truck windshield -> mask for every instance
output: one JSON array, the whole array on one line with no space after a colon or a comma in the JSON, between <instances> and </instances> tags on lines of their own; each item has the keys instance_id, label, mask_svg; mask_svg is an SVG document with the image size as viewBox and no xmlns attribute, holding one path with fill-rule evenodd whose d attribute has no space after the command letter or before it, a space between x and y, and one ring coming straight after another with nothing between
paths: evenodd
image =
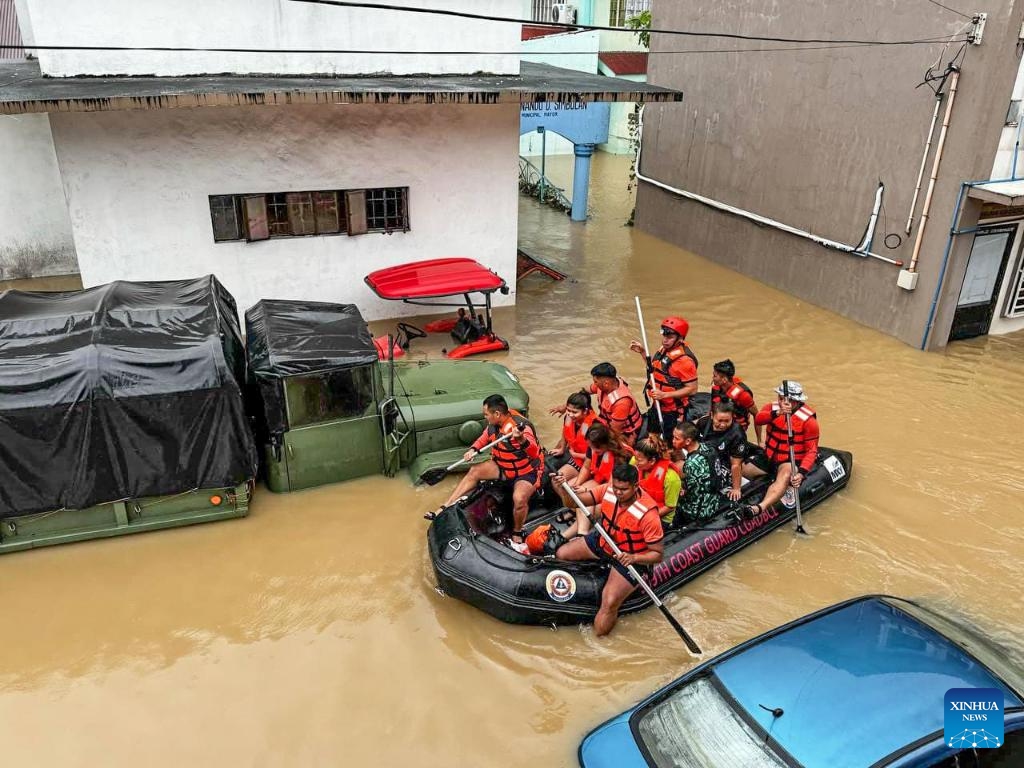
<instances>
[{"instance_id":1,"label":"truck windshield","mask_svg":"<svg viewBox=\"0 0 1024 768\"><path fill-rule=\"evenodd\" d=\"M707 675L672 692L668 697L647 710L637 723L639 737L654 766L661 768L683 765L695 768L783 768L787 764L771 751L723 697Z\"/></svg>"}]
</instances>

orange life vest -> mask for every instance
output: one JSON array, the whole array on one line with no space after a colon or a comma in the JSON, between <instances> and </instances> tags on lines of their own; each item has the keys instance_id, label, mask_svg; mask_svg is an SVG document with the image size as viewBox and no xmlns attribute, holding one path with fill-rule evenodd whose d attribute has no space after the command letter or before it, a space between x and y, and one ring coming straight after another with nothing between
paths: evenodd
<instances>
[{"instance_id":1,"label":"orange life vest","mask_svg":"<svg viewBox=\"0 0 1024 768\"><path fill-rule=\"evenodd\" d=\"M612 472L616 464L616 455L611 451L602 451L598 455L591 449L591 460L590 473L592 478L598 483L610 483Z\"/></svg>"},{"instance_id":2,"label":"orange life vest","mask_svg":"<svg viewBox=\"0 0 1024 768\"><path fill-rule=\"evenodd\" d=\"M563 425L562 434L567 450L573 453L582 455L586 453L588 445L586 438L589 427L598 416L591 410L586 414L581 422L577 422L570 416L566 414Z\"/></svg>"},{"instance_id":3,"label":"orange life vest","mask_svg":"<svg viewBox=\"0 0 1024 768\"><path fill-rule=\"evenodd\" d=\"M712 404L722 401L728 401L733 403L735 407L734 413L736 422L745 430L748 428L750 419L749 409L752 405L744 405L744 403L754 403L752 390L738 377L734 376L731 383L722 388L715 385L711 388Z\"/></svg>"},{"instance_id":4,"label":"orange life vest","mask_svg":"<svg viewBox=\"0 0 1024 768\"><path fill-rule=\"evenodd\" d=\"M599 413L602 420L609 426L618 430L624 435L636 434L641 429L643 418L627 384L620 378L618 387L612 392L602 396L599 407ZM622 420L612 420L612 410L614 405L621 400L628 400L631 405L630 412L624 423L615 423Z\"/></svg>"},{"instance_id":5,"label":"orange life vest","mask_svg":"<svg viewBox=\"0 0 1024 768\"><path fill-rule=\"evenodd\" d=\"M602 516L601 525L623 552L636 554L648 551L649 547L644 537L641 523L647 513L653 513L660 528L661 521L658 515L656 502L645 492L641 490L637 499L627 508L619 507L617 499L609 484L599 506ZM607 554L612 554L612 550L602 538L601 547Z\"/></svg>"},{"instance_id":6,"label":"orange life vest","mask_svg":"<svg viewBox=\"0 0 1024 768\"><path fill-rule=\"evenodd\" d=\"M771 403L772 419L767 425L764 448L767 458L776 463L784 463L789 461L789 443L785 415L779 408L777 403ZM810 441L816 443L818 438L816 429L812 435L808 435L807 424L812 419L816 419L816 414L807 405L803 405L791 414L793 434L793 449L795 461L799 464L807 454Z\"/></svg>"},{"instance_id":7,"label":"orange life vest","mask_svg":"<svg viewBox=\"0 0 1024 768\"><path fill-rule=\"evenodd\" d=\"M671 373L671 368L675 361L682 357L689 357L693 362L695 369L698 365L698 360L692 351L685 342L680 341L680 343L667 351L660 349L651 355L651 366L656 388L663 391L671 391L681 389L686 382ZM664 412L672 412L686 407L689 402L689 396L681 398L672 398L659 401Z\"/></svg>"},{"instance_id":8,"label":"orange life vest","mask_svg":"<svg viewBox=\"0 0 1024 768\"><path fill-rule=\"evenodd\" d=\"M662 459L655 462L654 466L645 471L640 471L639 486L661 507L665 506L665 493L664 484L667 473L676 471L671 461L667 459Z\"/></svg>"},{"instance_id":9,"label":"orange life vest","mask_svg":"<svg viewBox=\"0 0 1024 768\"><path fill-rule=\"evenodd\" d=\"M489 425L487 430L489 442L508 434L516 427L525 435L518 445L512 445L512 440L499 443L491 449L493 459L501 471L505 479L512 480L532 473L540 477L540 450L533 425L518 411L510 409L508 418L498 427Z\"/></svg>"}]
</instances>

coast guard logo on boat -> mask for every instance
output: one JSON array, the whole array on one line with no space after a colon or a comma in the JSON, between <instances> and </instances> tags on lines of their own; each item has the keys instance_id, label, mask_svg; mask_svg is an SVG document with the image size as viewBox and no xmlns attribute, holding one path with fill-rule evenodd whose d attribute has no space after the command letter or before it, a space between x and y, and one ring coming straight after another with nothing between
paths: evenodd
<instances>
[{"instance_id":1,"label":"coast guard logo on boat","mask_svg":"<svg viewBox=\"0 0 1024 768\"><path fill-rule=\"evenodd\" d=\"M1004 740L1004 695L1002 690L991 688L954 688L947 691L944 698L944 740L950 748L996 748L1001 746Z\"/></svg>"},{"instance_id":2,"label":"coast guard logo on boat","mask_svg":"<svg viewBox=\"0 0 1024 768\"><path fill-rule=\"evenodd\" d=\"M546 590L549 597L556 602L564 603L572 599L576 592L576 583L572 575L562 570L554 570L549 573L546 578Z\"/></svg>"}]
</instances>

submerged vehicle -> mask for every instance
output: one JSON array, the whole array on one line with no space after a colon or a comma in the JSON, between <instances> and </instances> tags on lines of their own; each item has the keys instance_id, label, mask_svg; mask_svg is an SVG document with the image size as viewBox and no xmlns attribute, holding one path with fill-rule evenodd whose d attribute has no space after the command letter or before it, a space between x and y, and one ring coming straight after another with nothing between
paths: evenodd
<instances>
[{"instance_id":1,"label":"submerged vehicle","mask_svg":"<svg viewBox=\"0 0 1024 768\"><path fill-rule=\"evenodd\" d=\"M0 293L0 553L246 515L258 458L244 407L244 354L234 299L212 275L192 280L135 283L120 281L85 290L59 293L36 293L11 290Z\"/></svg>"},{"instance_id":2,"label":"submerged vehicle","mask_svg":"<svg viewBox=\"0 0 1024 768\"><path fill-rule=\"evenodd\" d=\"M384 472L390 476L407 466L414 478L427 470L452 464L483 431L482 400L491 394L503 394L510 406L525 413L530 399L514 374L502 365L484 361L383 360L356 305L275 300L262 300L246 312L250 405L258 441L262 447L267 486L273 491L287 492Z\"/></svg>"},{"instance_id":3,"label":"submerged vehicle","mask_svg":"<svg viewBox=\"0 0 1024 768\"><path fill-rule=\"evenodd\" d=\"M1024 671L976 631L912 601L890 596L872 595L841 602L760 635L700 665L586 736L577 750L582 768L735 768L740 765L761 768L974 768L1024 765ZM986 694L977 700L1002 698L1003 713L965 714L948 704L950 689L968 689L967 694Z\"/></svg>"},{"instance_id":4,"label":"submerged vehicle","mask_svg":"<svg viewBox=\"0 0 1024 768\"><path fill-rule=\"evenodd\" d=\"M511 530L510 496L499 484L484 484L440 513L428 529L428 545L439 589L507 622L527 624L568 624L590 622L596 615L609 566L603 561L561 561L552 556L520 555L504 542ZM739 518L725 499L718 515L703 524L665 530L663 561L652 568L649 582L659 598L678 588L721 561L796 517L796 506L779 502L749 520ZM849 452L821 448L815 465L799 490L801 509L806 512L848 484L854 460ZM562 530L568 525L560 517L558 497L548 488L534 503L526 530L548 523ZM637 589L622 605L620 615L648 607L652 602L645 592ZM769 482L763 478L746 484L742 501L749 503L761 498Z\"/></svg>"}]
</instances>

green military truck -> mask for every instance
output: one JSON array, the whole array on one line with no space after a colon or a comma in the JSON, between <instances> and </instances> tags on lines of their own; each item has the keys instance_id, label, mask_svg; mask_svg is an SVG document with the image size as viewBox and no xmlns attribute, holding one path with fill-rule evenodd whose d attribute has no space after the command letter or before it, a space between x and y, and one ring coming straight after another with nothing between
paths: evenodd
<instances>
[{"instance_id":1,"label":"green military truck","mask_svg":"<svg viewBox=\"0 0 1024 768\"><path fill-rule=\"evenodd\" d=\"M514 375L502 365L485 361L382 359L358 308L349 304L263 300L245 312L250 406L257 441L261 444L268 489L282 493L379 473L393 476L404 466L414 478L429 469L454 463L483 431L482 400L490 394L503 394L511 407L527 413L528 395Z\"/></svg>"},{"instance_id":2,"label":"green military truck","mask_svg":"<svg viewBox=\"0 0 1024 768\"><path fill-rule=\"evenodd\" d=\"M81 291L48 294L14 291L0 292L0 553L246 515L257 464L257 452L244 408L244 351L234 300L213 276L190 280L139 283L117 282Z\"/></svg>"}]
</instances>

